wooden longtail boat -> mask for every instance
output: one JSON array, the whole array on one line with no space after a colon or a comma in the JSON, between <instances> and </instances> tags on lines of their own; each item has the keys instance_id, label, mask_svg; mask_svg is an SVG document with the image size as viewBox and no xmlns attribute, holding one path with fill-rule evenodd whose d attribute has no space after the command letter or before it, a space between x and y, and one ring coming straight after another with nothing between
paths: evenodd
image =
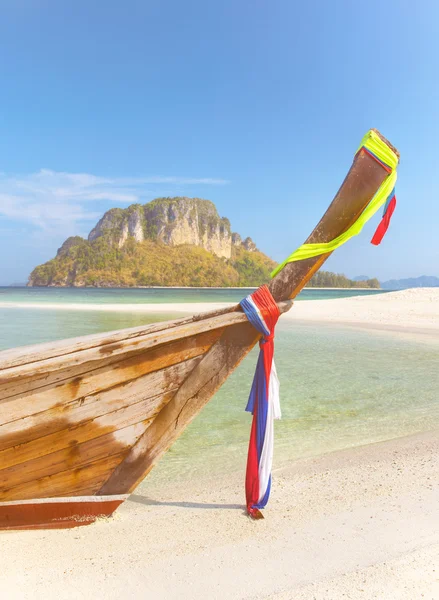
<instances>
[{"instance_id":1,"label":"wooden longtail boat","mask_svg":"<svg viewBox=\"0 0 439 600\"><path fill-rule=\"evenodd\" d=\"M136 487L261 337L247 320L240 307L236 307L167 322L0 352L0 529L61 528L83 525L93 522L98 516L110 516ZM347 230L367 206L388 174L387 170L367 152L360 151L355 157L351 169L329 208L308 239L309 243L328 242ZM330 255L325 255L287 264L271 282L270 290L281 311L287 311L294 298Z\"/></svg>"}]
</instances>

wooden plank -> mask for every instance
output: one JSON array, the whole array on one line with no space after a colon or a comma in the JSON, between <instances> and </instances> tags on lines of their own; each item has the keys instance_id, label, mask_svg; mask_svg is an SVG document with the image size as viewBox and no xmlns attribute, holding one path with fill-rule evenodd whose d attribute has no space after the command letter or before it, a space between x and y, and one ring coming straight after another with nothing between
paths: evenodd
<instances>
[{"instance_id":1,"label":"wooden plank","mask_svg":"<svg viewBox=\"0 0 439 600\"><path fill-rule=\"evenodd\" d=\"M38 500L34 502L29 501L20 503L6 504L0 504L0 530L19 529L61 529L82 526L92 523L99 517L110 517L124 499L117 497L102 497L101 502L97 502L95 497L72 499L68 502L63 502L59 499Z\"/></svg>"},{"instance_id":2,"label":"wooden plank","mask_svg":"<svg viewBox=\"0 0 439 600\"><path fill-rule=\"evenodd\" d=\"M0 372L0 384L19 378L29 376L34 376L72 367L79 364L100 360L104 357L120 357L129 353L143 352L153 347L180 339L200 334L204 332L231 326L245 321L246 317L242 312L237 311L169 328L157 333L152 333L116 343L72 352L40 361L39 354L34 355L33 360L19 366L4 368Z\"/></svg>"},{"instance_id":3,"label":"wooden plank","mask_svg":"<svg viewBox=\"0 0 439 600\"><path fill-rule=\"evenodd\" d=\"M103 359L89 363L82 363L70 368L62 369L46 374L33 375L31 374L25 377L19 378L0 384L0 404L6 400L13 396L22 395L32 392L34 393L47 388L63 384L78 378L81 378L92 372L104 367L108 369L122 360L118 357L114 357L114 359L108 358Z\"/></svg>"},{"instance_id":4,"label":"wooden plank","mask_svg":"<svg viewBox=\"0 0 439 600\"><path fill-rule=\"evenodd\" d=\"M39 426L40 420L56 416L65 416L78 406L88 404L93 401L93 395L115 386L120 385L145 375L185 361L204 354L208 349L220 336L222 330L216 330L174 342L168 345L154 348L148 351L120 361L114 365L106 365L88 373L82 377L75 377L62 384L42 387L40 391L15 393L13 397L0 399L0 450L2 446L2 435L13 430L3 425L20 420L15 426L19 429L24 430L34 426ZM58 414L48 415L40 414L50 410Z\"/></svg>"},{"instance_id":5,"label":"wooden plank","mask_svg":"<svg viewBox=\"0 0 439 600\"><path fill-rule=\"evenodd\" d=\"M150 389L143 393L150 397L77 425L73 425L61 417L53 426L57 430L53 433L47 434L27 442L16 444L14 436L10 436L8 447L0 452L0 465L4 468L25 462L70 446L74 443L81 443L128 426L137 422L151 420L167 399L165 392L177 388L184 379L193 369L200 359L195 358L184 363L168 368L157 389ZM163 378L168 380L165 390L163 388ZM136 380L136 384L141 386L142 381Z\"/></svg>"},{"instance_id":6,"label":"wooden plank","mask_svg":"<svg viewBox=\"0 0 439 600\"><path fill-rule=\"evenodd\" d=\"M112 433L95 438L83 443L77 444L14 466L0 469L0 492L2 501L23 499L16 496L16 487L21 485L20 489L26 496L27 488L23 485L27 483L34 488L34 481L68 470L74 471L98 460L114 455L119 455L125 450L133 445L146 429L148 424L144 422L140 422L117 431L116 435ZM89 491L83 489L81 493L87 495Z\"/></svg>"},{"instance_id":7,"label":"wooden plank","mask_svg":"<svg viewBox=\"0 0 439 600\"><path fill-rule=\"evenodd\" d=\"M0 370L33 362L37 359L44 360L87 349L105 346L147 335L192 322L220 315L226 312L233 312L237 307L232 307L227 309L210 311L199 315L193 315L178 319L107 332L82 336L68 339L19 347L0 351Z\"/></svg>"},{"instance_id":8,"label":"wooden plank","mask_svg":"<svg viewBox=\"0 0 439 600\"><path fill-rule=\"evenodd\" d=\"M33 347L34 355L26 355L26 362L17 366L10 366L7 357L3 357L0 373L0 385L9 383L13 380L29 376L36 377L83 364L108 358L127 356L133 353L143 352L152 347L200 334L204 332L229 327L243 322L247 319L241 310L226 309L222 312L215 311L215 316L209 316L209 314L194 316L190 322L175 326L175 322L170 322L169 326L160 331L121 340L117 343L107 344L79 350L74 350L49 358L42 359L46 351L40 352L39 345ZM283 313L291 307L291 303L282 303L279 308Z\"/></svg>"},{"instance_id":9,"label":"wooden plank","mask_svg":"<svg viewBox=\"0 0 439 600\"><path fill-rule=\"evenodd\" d=\"M188 375L193 365L184 363L185 368L181 370L178 381L171 378L176 376L172 371L174 367L150 374L120 386L116 386L106 391L91 395L68 404L60 409L57 407L32 416L16 420L0 426L0 451L17 446L65 429L69 429L97 418L134 405L139 402L143 402L144 418L148 419L153 417L162 403L162 398L169 398L169 394L175 393L182 378Z\"/></svg>"},{"instance_id":10,"label":"wooden plank","mask_svg":"<svg viewBox=\"0 0 439 600\"><path fill-rule=\"evenodd\" d=\"M110 456L74 470L69 469L34 481L32 487L28 482L15 486L13 490L8 490L7 495L7 500L3 498L3 493L0 492L0 501L23 500L29 499L59 497L79 495L85 489L90 490L89 495L94 495L101 486L106 477L111 473L124 457L124 453L118 455Z\"/></svg>"},{"instance_id":11,"label":"wooden plank","mask_svg":"<svg viewBox=\"0 0 439 600\"><path fill-rule=\"evenodd\" d=\"M207 353L181 387L175 396L161 412L99 491L101 495L131 492L181 433L251 349L260 337L250 325L244 323L231 328L225 329L222 335ZM329 209L308 239L315 242L327 241L343 233L368 204L387 175L385 169L366 153L361 152L356 155L350 171ZM303 287L315 271L321 266L329 255L325 255L306 267L295 267L296 263L283 270L273 281L270 287L276 301L294 297Z\"/></svg>"},{"instance_id":12,"label":"wooden plank","mask_svg":"<svg viewBox=\"0 0 439 600\"><path fill-rule=\"evenodd\" d=\"M18 397L26 395L33 396L41 391L71 383L73 391L77 382L100 370L109 372L114 369L119 365L137 357L145 356L150 350L147 351L138 353L128 353L124 356L109 357L96 361L81 363L72 367L49 373L14 379L6 383L0 384L0 406L14 397Z\"/></svg>"},{"instance_id":13,"label":"wooden plank","mask_svg":"<svg viewBox=\"0 0 439 600\"><path fill-rule=\"evenodd\" d=\"M0 452L0 463L3 469L22 464L40 457L48 455L63 449L74 448L78 444L112 433L127 426L141 421L142 417L141 411L143 403L137 403L132 407L127 407L113 413L82 424L70 429L62 429L51 434L14 447L8 448ZM149 423L151 419L142 421Z\"/></svg>"}]
</instances>

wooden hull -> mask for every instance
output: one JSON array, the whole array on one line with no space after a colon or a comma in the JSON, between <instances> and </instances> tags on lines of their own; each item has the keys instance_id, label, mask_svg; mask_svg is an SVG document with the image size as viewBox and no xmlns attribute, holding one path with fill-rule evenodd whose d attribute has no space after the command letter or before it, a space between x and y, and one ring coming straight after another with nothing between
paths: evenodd
<instances>
[{"instance_id":1,"label":"wooden hull","mask_svg":"<svg viewBox=\"0 0 439 600\"><path fill-rule=\"evenodd\" d=\"M109 516L133 490L207 402L258 340L258 335L238 307L148 326L0 352L0 529L71 527L88 524L100 516ZM345 230L369 202L387 174L384 168L366 153L360 153L331 206L308 241L328 241ZM282 312L289 309L292 300L329 255L286 265L269 287Z\"/></svg>"},{"instance_id":2,"label":"wooden hull","mask_svg":"<svg viewBox=\"0 0 439 600\"><path fill-rule=\"evenodd\" d=\"M113 513L127 497L127 495L120 496L112 496L64 497L6 502L0 503L0 529L4 530L17 529L58 529L71 528L91 524L99 518L109 518Z\"/></svg>"}]
</instances>

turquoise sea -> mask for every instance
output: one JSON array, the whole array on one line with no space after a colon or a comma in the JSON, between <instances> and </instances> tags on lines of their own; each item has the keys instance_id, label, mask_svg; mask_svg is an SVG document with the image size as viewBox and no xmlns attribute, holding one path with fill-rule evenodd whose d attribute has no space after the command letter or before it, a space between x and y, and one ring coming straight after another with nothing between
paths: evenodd
<instances>
[{"instance_id":1,"label":"turquoise sea","mask_svg":"<svg viewBox=\"0 0 439 600\"><path fill-rule=\"evenodd\" d=\"M297 458L401 436L439 427L439 339L404 335L388 332L367 331L332 325L280 320L276 337L276 361L281 383L282 420L276 423L275 466L280 466ZM208 302L237 301L247 294L249 290L141 289L137 290L0 288L0 349L143 324L177 316L166 310L166 304L177 302ZM150 476L151 485L207 474L214 468L223 472L244 468L251 417L244 411L256 361L256 349L247 358L174 445ZM138 313L69 309L67 305L131 303L163 303L163 313L151 315ZM368 293L380 294L376 291L318 290L307 289L300 295L299 300L328 299Z\"/></svg>"},{"instance_id":2,"label":"turquoise sea","mask_svg":"<svg viewBox=\"0 0 439 600\"><path fill-rule=\"evenodd\" d=\"M0 350L12 347L50 341L145 324L151 322L170 319L178 316L166 310L166 305L175 303L212 302L238 302L254 289L234 289L154 288L140 289L52 288L0 287ZM384 292L373 290L340 290L306 289L299 295L298 300L314 300L346 297L357 295L379 294ZM110 304L163 304L163 313L153 315L125 312L99 312L99 306ZM97 310L80 311L82 305L86 308L96 307ZM67 310L68 305L75 305L75 310Z\"/></svg>"}]
</instances>

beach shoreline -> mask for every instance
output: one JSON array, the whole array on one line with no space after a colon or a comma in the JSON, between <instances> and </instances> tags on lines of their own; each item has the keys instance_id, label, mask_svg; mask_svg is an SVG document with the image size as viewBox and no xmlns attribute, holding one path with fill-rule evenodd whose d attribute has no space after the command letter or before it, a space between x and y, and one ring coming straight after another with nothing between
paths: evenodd
<instances>
[{"instance_id":1,"label":"beach shoreline","mask_svg":"<svg viewBox=\"0 0 439 600\"><path fill-rule=\"evenodd\" d=\"M282 321L301 321L340 324L363 327L402 330L406 331L415 330L439 331L439 288L415 288L407 290L379 294L364 295L333 299L296 301L290 311L282 316ZM74 303L0 302L0 308L53 310L118 312L142 314L194 314L236 306L236 302L162 303L129 304L119 303Z\"/></svg>"},{"instance_id":2,"label":"beach shoreline","mask_svg":"<svg viewBox=\"0 0 439 600\"><path fill-rule=\"evenodd\" d=\"M439 432L435 430L388 441L298 460L273 472L273 495L263 521L252 522L244 514L242 473L211 477L211 482L193 480L184 487L170 485L152 489L147 478L112 518L78 530L18 532L2 532L0 541L7 550L2 559L3 572L2 583L8 598L35 599L104 597L108 598L211 599L337 600L344 597L387 600L438 597L439 585L436 569L439 556L439 490L435 483L439 475Z\"/></svg>"},{"instance_id":3,"label":"beach shoreline","mask_svg":"<svg viewBox=\"0 0 439 600\"><path fill-rule=\"evenodd\" d=\"M245 516L243 470L216 472L171 481L155 476L161 462L112 517L81 529L40 531L0 532L3 549L1 580L5 596L12 600L103 597L116 600L121 597L190 600L338 600L344 598L368 600L412 600L419 597L439 598L439 487L439 429L302 458L274 465L272 495L263 521L252 521ZM352 327L382 334L439 339L439 289L418 289L342 299L300 301L281 319L288 327L303 324ZM149 314L188 314L235 305L231 303L115 305L121 310ZM100 305L94 309L78 303L78 310L114 310L113 305Z\"/></svg>"},{"instance_id":4,"label":"beach shoreline","mask_svg":"<svg viewBox=\"0 0 439 600\"><path fill-rule=\"evenodd\" d=\"M202 286L198 287L190 286L141 286L119 287L79 286L34 286L22 285L23 286L6 285L0 286L0 288L11 289L21 289L25 288L38 289L76 289L80 290L97 289L103 290L108 289L116 290L121 290L125 289L130 290L142 289L164 290L168 289L179 290L245 290L249 289L256 290L257 288L253 286ZM386 292L387 290L382 288L360 287L361 286L351 287L328 287L307 286L303 289L328 290L352 290Z\"/></svg>"}]
</instances>

